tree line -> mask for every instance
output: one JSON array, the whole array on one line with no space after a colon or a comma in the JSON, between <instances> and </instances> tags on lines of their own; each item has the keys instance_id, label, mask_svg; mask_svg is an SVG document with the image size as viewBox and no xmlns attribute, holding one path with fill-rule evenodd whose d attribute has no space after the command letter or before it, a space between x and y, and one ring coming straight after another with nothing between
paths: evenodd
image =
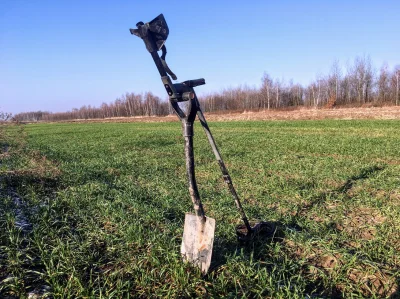
<instances>
[{"instance_id":1,"label":"tree line","mask_svg":"<svg viewBox=\"0 0 400 299\"><path fill-rule=\"evenodd\" d=\"M79 108L75 108L70 111L53 113L44 111L26 112L20 113L15 115L14 118L17 121L58 121L78 119L89 119L122 117L143 116L160 116L167 115L171 112L168 102L161 99L150 92L143 94L137 94L133 93L127 93L118 98L114 102L108 103L102 103L100 107L94 107L90 105L85 105Z\"/></svg>"},{"instance_id":2,"label":"tree line","mask_svg":"<svg viewBox=\"0 0 400 299\"><path fill-rule=\"evenodd\" d=\"M367 56L357 57L344 70L336 60L327 75L317 75L315 80L305 86L291 80L287 81L283 79L272 78L268 73L264 73L260 87L241 86L224 90L199 97L200 104L205 112L243 111L249 110L254 111L276 109L282 109L302 106L312 108L332 108L338 106L373 106L400 105L400 64L391 69L385 62L379 70L375 69L370 58ZM19 113L13 117L18 121L59 121L63 120L141 116L163 116L173 113L167 100L163 100L148 91L144 94L127 93L109 104L104 103L99 107L85 106L65 112L54 113L40 111Z\"/></svg>"}]
</instances>

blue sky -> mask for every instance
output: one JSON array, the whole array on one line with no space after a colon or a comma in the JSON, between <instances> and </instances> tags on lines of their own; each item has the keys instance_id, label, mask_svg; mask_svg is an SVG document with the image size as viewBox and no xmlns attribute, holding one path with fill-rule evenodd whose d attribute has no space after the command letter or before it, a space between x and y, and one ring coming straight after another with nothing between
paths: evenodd
<instances>
[{"instance_id":1,"label":"blue sky","mask_svg":"<svg viewBox=\"0 0 400 299\"><path fill-rule=\"evenodd\" d=\"M327 73L336 58L344 67L358 55L369 55L378 70L384 61L392 67L400 63L400 1L226 1L116 1L91 1L1 0L0 5L0 109L14 113L25 111L40 110L56 112L69 110L84 105L98 106L103 102L110 102L127 92L139 92L152 91L162 98L166 96L157 71L142 41L128 32L139 21L149 21L160 13L164 14L170 29L170 34L166 44L168 50L167 61L180 80L205 77L207 84L197 89L199 94L215 91L244 84L259 87L264 70L273 77L307 84L319 73Z\"/></svg>"}]
</instances>

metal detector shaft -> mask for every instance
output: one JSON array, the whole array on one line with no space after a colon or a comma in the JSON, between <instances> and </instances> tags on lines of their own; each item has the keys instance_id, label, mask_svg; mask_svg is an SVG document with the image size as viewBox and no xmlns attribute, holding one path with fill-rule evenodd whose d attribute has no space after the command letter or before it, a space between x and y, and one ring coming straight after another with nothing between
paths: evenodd
<instances>
[{"instance_id":1,"label":"metal detector shaft","mask_svg":"<svg viewBox=\"0 0 400 299\"><path fill-rule=\"evenodd\" d=\"M220 168L222 173L223 178L229 189L233 197L238 210L245 225L249 233L251 233L252 229L242 206L238 195L233 185L232 180L226 167L221 156L207 122L198 102L197 100L198 111L197 109L197 115L202 125L207 137Z\"/></svg>"}]
</instances>

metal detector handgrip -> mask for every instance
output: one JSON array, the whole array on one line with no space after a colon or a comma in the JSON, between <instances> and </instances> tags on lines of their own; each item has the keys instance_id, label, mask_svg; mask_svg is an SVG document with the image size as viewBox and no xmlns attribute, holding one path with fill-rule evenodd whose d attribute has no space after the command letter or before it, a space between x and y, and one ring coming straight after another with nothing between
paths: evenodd
<instances>
[{"instance_id":1,"label":"metal detector handgrip","mask_svg":"<svg viewBox=\"0 0 400 299\"><path fill-rule=\"evenodd\" d=\"M202 79L188 80L183 82L183 84L184 84L189 87L194 87L206 84L204 78L200 78Z\"/></svg>"}]
</instances>

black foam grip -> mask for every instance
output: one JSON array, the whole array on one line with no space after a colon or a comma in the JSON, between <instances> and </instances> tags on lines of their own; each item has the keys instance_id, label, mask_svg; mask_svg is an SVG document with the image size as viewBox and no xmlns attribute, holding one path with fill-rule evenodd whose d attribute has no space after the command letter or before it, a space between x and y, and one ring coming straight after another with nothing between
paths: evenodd
<instances>
[{"instance_id":1,"label":"black foam grip","mask_svg":"<svg viewBox=\"0 0 400 299\"><path fill-rule=\"evenodd\" d=\"M195 87L200 85L204 85L205 83L205 79L203 78L199 79L191 80L188 80L184 82L183 83L188 86L191 87Z\"/></svg>"}]
</instances>

